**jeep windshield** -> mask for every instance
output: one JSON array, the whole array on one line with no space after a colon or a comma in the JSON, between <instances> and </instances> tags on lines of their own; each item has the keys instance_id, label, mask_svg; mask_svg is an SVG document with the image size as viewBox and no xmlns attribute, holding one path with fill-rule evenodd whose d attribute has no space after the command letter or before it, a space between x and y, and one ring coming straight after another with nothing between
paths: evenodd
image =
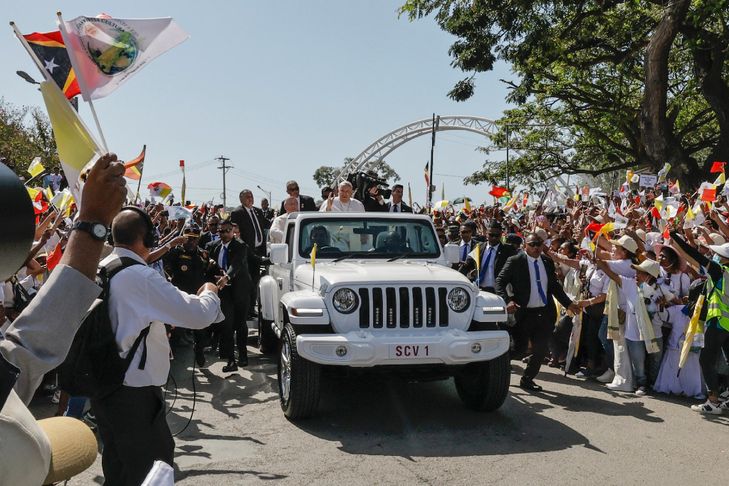
<instances>
[{"instance_id":1,"label":"jeep windshield","mask_svg":"<svg viewBox=\"0 0 729 486\"><path fill-rule=\"evenodd\" d=\"M340 260L348 258L375 258L379 259L404 258L438 258L441 252L439 242L431 224L423 220L410 220L399 218L375 218L364 216L349 216L338 218L306 219L301 225L298 247L300 256L309 258L314 244L317 243L317 258L335 259Z\"/></svg>"}]
</instances>

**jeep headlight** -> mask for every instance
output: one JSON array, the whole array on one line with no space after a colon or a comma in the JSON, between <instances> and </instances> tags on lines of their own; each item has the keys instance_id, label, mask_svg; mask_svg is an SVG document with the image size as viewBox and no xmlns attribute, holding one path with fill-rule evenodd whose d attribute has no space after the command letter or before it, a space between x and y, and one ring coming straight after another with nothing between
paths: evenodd
<instances>
[{"instance_id":1,"label":"jeep headlight","mask_svg":"<svg viewBox=\"0 0 729 486\"><path fill-rule=\"evenodd\" d=\"M336 291L333 296L333 306L338 312L346 314L353 312L357 308L358 302L357 294L352 290L348 288L343 288Z\"/></svg>"},{"instance_id":2,"label":"jeep headlight","mask_svg":"<svg viewBox=\"0 0 729 486\"><path fill-rule=\"evenodd\" d=\"M469 306L470 302L470 296L468 292L464 289L459 287L455 287L448 294L447 299L448 305L450 309L456 312L462 312L466 310Z\"/></svg>"}]
</instances>

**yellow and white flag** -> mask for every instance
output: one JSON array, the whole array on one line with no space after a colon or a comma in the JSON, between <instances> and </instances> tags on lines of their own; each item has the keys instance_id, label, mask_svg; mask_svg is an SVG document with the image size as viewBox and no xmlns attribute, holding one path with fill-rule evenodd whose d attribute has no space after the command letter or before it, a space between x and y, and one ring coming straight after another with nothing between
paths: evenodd
<instances>
[{"instance_id":1,"label":"yellow and white flag","mask_svg":"<svg viewBox=\"0 0 729 486\"><path fill-rule=\"evenodd\" d=\"M315 243L311 251L310 256L312 268L315 268L316 262L317 247L318 247L316 243Z\"/></svg>"},{"instance_id":2,"label":"yellow and white flag","mask_svg":"<svg viewBox=\"0 0 729 486\"><path fill-rule=\"evenodd\" d=\"M45 169L41 162L41 157L35 157L29 165L27 170L33 179L34 178L41 174Z\"/></svg>"},{"instance_id":3,"label":"yellow and white flag","mask_svg":"<svg viewBox=\"0 0 729 486\"><path fill-rule=\"evenodd\" d=\"M59 87L53 81L43 81L40 87L53 130L59 156L71 193L80 207L81 202L80 195L81 191L80 174L88 163L94 161L103 153L85 125L76 112L72 107Z\"/></svg>"}]
</instances>

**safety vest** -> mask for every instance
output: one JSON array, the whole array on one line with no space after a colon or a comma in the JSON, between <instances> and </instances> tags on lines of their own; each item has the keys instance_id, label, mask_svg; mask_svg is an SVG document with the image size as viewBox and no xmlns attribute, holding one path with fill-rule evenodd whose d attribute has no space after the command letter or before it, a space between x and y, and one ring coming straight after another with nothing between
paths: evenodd
<instances>
[{"instance_id":1,"label":"safety vest","mask_svg":"<svg viewBox=\"0 0 729 486\"><path fill-rule=\"evenodd\" d=\"M723 265L723 275L719 282L715 285L711 278L707 278L707 299L708 305L706 319L707 323L711 318L717 318L719 326L728 331L729 331L729 267ZM721 281L721 290L716 286Z\"/></svg>"}]
</instances>

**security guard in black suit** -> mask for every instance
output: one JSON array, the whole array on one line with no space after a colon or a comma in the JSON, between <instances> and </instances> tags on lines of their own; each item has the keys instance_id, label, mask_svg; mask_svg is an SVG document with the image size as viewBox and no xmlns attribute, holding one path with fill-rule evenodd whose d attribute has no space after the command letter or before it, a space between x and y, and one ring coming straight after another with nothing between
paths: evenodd
<instances>
[{"instance_id":1,"label":"security guard in black suit","mask_svg":"<svg viewBox=\"0 0 729 486\"><path fill-rule=\"evenodd\" d=\"M180 290L194 295L205 282L209 264L202 249L199 248L200 229L194 222L184 227L183 234L185 241L182 245L171 249L163 258L165 270L171 278L171 283ZM203 349L208 342L209 329L193 330L195 358L198 366L204 366L205 360Z\"/></svg>"},{"instance_id":2,"label":"security guard in black suit","mask_svg":"<svg viewBox=\"0 0 729 486\"><path fill-rule=\"evenodd\" d=\"M476 276L476 261L468 254L466 260L460 267L459 271L474 281L478 281L481 289L495 294L495 283L507 260L512 256L517 255L517 250L511 245L503 244L501 240L503 232L502 226L498 222L494 221L489 226L487 234L487 241L483 243L479 243L480 248L479 253L481 258L480 267L481 270L480 275Z\"/></svg>"}]
</instances>

